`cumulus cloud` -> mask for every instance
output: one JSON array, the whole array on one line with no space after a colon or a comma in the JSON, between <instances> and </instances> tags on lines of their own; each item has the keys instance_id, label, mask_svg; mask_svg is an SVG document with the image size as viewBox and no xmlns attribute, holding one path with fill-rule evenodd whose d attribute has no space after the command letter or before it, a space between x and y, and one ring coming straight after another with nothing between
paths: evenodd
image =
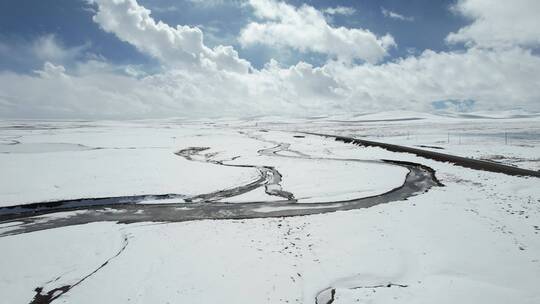
<instances>
[{"instance_id":1,"label":"cumulus cloud","mask_svg":"<svg viewBox=\"0 0 540 304\"><path fill-rule=\"evenodd\" d=\"M537 47L540 43L540 28L539 23L540 1L534 0L497 1L475 0L459 0L453 7L454 11L471 19L472 23L447 36L446 40L451 43L465 43L468 45L475 45L483 47L511 47L516 45Z\"/></svg>"},{"instance_id":2,"label":"cumulus cloud","mask_svg":"<svg viewBox=\"0 0 540 304\"><path fill-rule=\"evenodd\" d=\"M86 58L69 65L45 59L41 67L33 73L0 72L0 114L5 117L82 118L128 118L182 116L235 116L259 114L280 114L307 115L324 113L386 110L390 109L431 110L432 102L443 100L474 100L475 109L500 109L517 106L540 111L540 93L537 89L540 83L540 57L519 41L503 48L484 47L475 44L461 51L437 52L426 50L416 55L381 64L362 63L358 64L341 60L330 60L321 67L302 62L285 67L273 59L260 69L256 69L239 57L234 48L227 46L205 47L202 31L195 27L173 26L154 20L148 11L133 0L98 0L95 20L103 29L134 45L142 52L158 59L164 65L158 73L148 74L134 66L119 66L106 61ZM324 20L323 13L309 6L297 7L274 1L257 1L262 7L255 11L264 24L282 24L298 18L310 17L314 20L294 22L315 23L332 28ZM54 54L64 54L71 52L59 42L43 58L55 58ZM298 31L292 30L291 35L296 35ZM32 49L34 44L30 43L27 48ZM317 42L320 36L311 40ZM42 43L39 37L35 43ZM41 54L32 53L35 58Z\"/></svg>"},{"instance_id":3,"label":"cumulus cloud","mask_svg":"<svg viewBox=\"0 0 540 304\"><path fill-rule=\"evenodd\" d=\"M384 16L390 18L399 20L404 21L414 21L414 17L410 17L402 15L392 11L388 10L383 7L381 7L381 11L383 15Z\"/></svg>"},{"instance_id":4,"label":"cumulus cloud","mask_svg":"<svg viewBox=\"0 0 540 304\"><path fill-rule=\"evenodd\" d=\"M275 62L271 62L263 69L250 73L210 72L195 72L185 69L170 69L160 73L136 78L126 74L114 72L115 68L104 63L86 62L70 71L61 66L45 63L43 68L32 75L4 72L0 73L0 107L2 115L10 117L81 118L126 118L180 116L213 116L231 115L315 113L333 107L338 99L345 98L339 84L323 67L317 68L303 62L287 68L282 68Z\"/></svg>"},{"instance_id":5,"label":"cumulus cloud","mask_svg":"<svg viewBox=\"0 0 540 304\"><path fill-rule=\"evenodd\" d=\"M349 100L355 100L360 105L366 105L372 110L380 110L382 105L387 108L403 108L430 111L432 101L449 99L464 100L471 99L476 101L475 106L484 109L496 110L501 108L520 107L539 110L540 92L534 89L540 82L540 57L533 55L530 51L515 47L516 48L494 51L472 47L465 52L436 52L428 50L416 57L412 56L407 58L377 66L360 65L353 67L338 65L328 67L329 73L335 75L337 82L351 88Z\"/></svg>"},{"instance_id":6,"label":"cumulus cloud","mask_svg":"<svg viewBox=\"0 0 540 304\"><path fill-rule=\"evenodd\" d=\"M98 5L98 10L93 19L103 30L113 33L120 39L133 45L142 52L152 56L169 66L174 65L186 68L213 68L217 70L224 70L245 73L249 71L250 63L238 57L238 53L230 46L218 46L212 49L204 45L202 32L199 28L179 25L172 27L160 21L156 21L150 16L151 11L138 4L135 0L91 0Z\"/></svg>"},{"instance_id":7,"label":"cumulus cloud","mask_svg":"<svg viewBox=\"0 0 540 304\"><path fill-rule=\"evenodd\" d=\"M251 73L207 72L194 72L184 69L170 69L160 73L136 78L128 75L113 72L114 68L102 63L85 63L70 71L58 66L46 63L43 69L34 75L0 73L0 108L3 115L13 117L29 117L126 118L180 116L232 116L270 114L307 115L324 113L386 110L390 109L431 110L431 103L436 100L475 100L477 109L498 109L512 107L521 107L539 110L540 93L537 89L540 78L540 58L529 51L517 48L494 51L477 48L472 48L462 53L425 51L421 55L379 65L350 65L335 61L320 67L301 62L289 67L282 67L275 61L271 61L262 70L255 70Z\"/></svg>"},{"instance_id":8,"label":"cumulus cloud","mask_svg":"<svg viewBox=\"0 0 540 304\"><path fill-rule=\"evenodd\" d=\"M138 79L104 71L99 73L95 69L93 73L75 76L66 72L64 67L45 62L43 69L38 71L33 75L4 72L0 73L0 101L3 115L10 117L47 118L96 118L111 117L120 118L163 114L163 110L166 103L160 99L161 93L148 91L149 87L140 87ZM158 101L155 110L152 101Z\"/></svg>"},{"instance_id":9,"label":"cumulus cloud","mask_svg":"<svg viewBox=\"0 0 540 304\"><path fill-rule=\"evenodd\" d=\"M249 23L241 32L239 40L242 46L246 47L255 44L262 44L274 47L288 47L301 52L315 52L325 54L343 61L351 61L355 59L360 59L372 63L376 63L386 56L389 48L396 46L393 37L389 34L379 37L368 30L355 28L335 27L328 24L322 12L311 6L305 5L298 7L283 2L272 0L250 0L249 4L260 21Z\"/></svg>"}]
</instances>

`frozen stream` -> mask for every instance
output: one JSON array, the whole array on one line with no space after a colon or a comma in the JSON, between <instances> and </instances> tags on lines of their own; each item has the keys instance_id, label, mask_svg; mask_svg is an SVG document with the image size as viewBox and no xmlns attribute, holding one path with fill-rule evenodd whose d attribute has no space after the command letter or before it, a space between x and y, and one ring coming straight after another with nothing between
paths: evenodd
<instances>
[{"instance_id":1,"label":"frozen stream","mask_svg":"<svg viewBox=\"0 0 540 304\"><path fill-rule=\"evenodd\" d=\"M295 194L281 188L282 176L275 167L244 164L232 164L225 161L214 160L212 153L203 153L209 148L203 147L193 147L182 149L174 154L191 161L207 162L218 166L249 167L256 168L259 172L259 178L246 184L214 192L195 195L171 194L143 195L66 200L11 206L0 208L0 221L4 222L15 221L19 223L3 234L10 235L59 227L103 221L115 221L121 223L146 222L176 222L205 219L234 219L297 216L363 208L398 200L403 200L409 197L426 191L433 186L439 185L433 170L420 164L389 160L369 160L314 157L289 149L289 144L276 142L274 147L258 150L259 155L318 161L345 162L360 162L384 166L399 166L408 169L404 184L382 194L328 202L314 202L304 203L296 201ZM276 201L232 203L220 201L244 194L262 186L266 193L276 198ZM34 217L38 215L43 215L73 210L79 211L68 216ZM172 199L182 200L182 203L165 203ZM149 200L153 200L151 204L144 203Z\"/></svg>"}]
</instances>

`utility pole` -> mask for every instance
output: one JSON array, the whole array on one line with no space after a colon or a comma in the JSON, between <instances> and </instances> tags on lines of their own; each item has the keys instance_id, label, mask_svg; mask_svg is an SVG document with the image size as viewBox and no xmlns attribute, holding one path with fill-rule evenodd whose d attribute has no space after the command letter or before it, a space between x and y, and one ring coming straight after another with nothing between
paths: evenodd
<instances>
[{"instance_id":1,"label":"utility pole","mask_svg":"<svg viewBox=\"0 0 540 304\"><path fill-rule=\"evenodd\" d=\"M505 132L505 145L509 144L508 143L508 138L506 130Z\"/></svg>"}]
</instances>

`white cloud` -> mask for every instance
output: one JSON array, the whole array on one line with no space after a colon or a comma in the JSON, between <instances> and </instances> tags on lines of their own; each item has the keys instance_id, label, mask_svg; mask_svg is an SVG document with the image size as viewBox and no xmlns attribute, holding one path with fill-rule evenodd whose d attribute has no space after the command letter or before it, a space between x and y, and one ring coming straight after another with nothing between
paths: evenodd
<instances>
[{"instance_id":1,"label":"white cloud","mask_svg":"<svg viewBox=\"0 0 540 304\"><path fill-rule=\"evenodd\" d=\"M502 48L470 47L462 51L437 52L426 50L417 55L382 64L358 63L331 60L321 67L315 67L303 61L285 68L273 59L261 69L247 68L250 64L240 59L232 47L221 46L211 49L204 45L203 33L196 28L179 26L174 27L155 21L146 10L133 1L110 0L100 4L96 19L102 27L162 62L163 68L159 73L147 74L135 66L120 66L108 63L104 59L92 60L88 59L67 65L45 59L41 69L32 74L0 72L0 112L3 117L123 118L181 116L213 116L267 114L280 114L307 115L324 113L387 110L391 109L430 110L432 102L438 100L475 100L475 110L521 107L540 111L540 92L537 88L540 81L540 57L520 44ZM280 2L261 1L267 8L256 12L268 23L282 23L284 19L302 18L311 13L317 21L321 14L310 7L297 8ZM42 55L31 51L33 57L48 58L61 58L70 50L57 43ZM29 43L28 48L33 50L34 43ZM289 14L284 17L277 14L285 13Z\"/></svg>"},{"instance_id":2,"label":"white cloud","mask_svg":"<svg viewBox=\"0 0 540 304\"><path fill-rule=\"evenodd\" d=\"M38 38L32 45L32 51L38 59L45 61L64 62L68 60L72 60L80 54L87 46L83 46L72 48L65 48L59 44L55 36L53 35L45 35Z\"/></svg>"},{"instance_id":3,"label":"white cloud","mask_svg":"<svg viewBox=\"0 0 540 304\"><path fill-rule=\"evenodd\" d=\"M454 11L471 19L472 23L454 33L448 34L447 41L451 43L457 43L461 42L471 45L476 45L484 47L511 47L516 45L527 46L540 46L540 1L536 0L490 1L488 0L459 0L453 7Z\"/></svg>"},{"instance_id":4,"label":"white cloud","mask_svg":"<svg viewBox=\"0 0 540 304\"><path fill-rule=\"evenodd\" d=\"M392 11L388 10L383 7L381 7L381 11L383 15L384 16L390 18L399 20L404 21L414 21L414 17L410 17L402 15Z\"/></svg>"},{"instance_id":5,"label":"white cloud","mask_svg":"<svg viewBox=\"0 0 540 304\"><path fill-rule=\"evenodd\" d=\"M417 57L412 56L398 61L375 66L365 65L350 67L340 65L328 67L329 73L333 75L339 83L351 89L348 100L357 102L359 108L367 107L371 110L398 108L421 110L431 110L431 102L436 100L453 99L463 100L474 99L478 108L495 110L504 108L519 107L540 110L540 92L536 88L540 82L540 57L534 55L529 51L517 47L510 49L495 51L476 48L469 49L465 52L436 52L427 50Z\"/></svg>"},{"instance_id":6,"label":"white cloud","mask_svg":"<svg viewBox=\"0 0 540 304\"><path fill-rule=\"evenodd\" d=\"M66 77L65 72L65 68L61 65L55 65L47 61L44 65L42 70L36 70L35 73L39 75L43 78L59 78Z\"/></svg>"},{"instance_id":7,"label":"white cloud","mask_svg":"<svg viewBox=\"0 0 540 304\"><path fill-rule=\"evenodd\" d=\"M322 11L325 13L331 15L344 15L348 16L352 15L356 13L356 11L353 7L339 6L335 6L337 7L332 7L326 8Z\"/></svg>"},{"instance_id":8,"label":"white cloud","mask_svg":"<svg viewBox=\"0 0 540 304\"><path fill-rule=\"evenodd\" d=\"M225 5L230 5L237 6L241 5L242 0L186 0L196 5L204 7L213 7Z\"/></svg>"},{"instance_id":9,"label":"white cloud","mask_svg":"<svg viewBox=\"0 0 540 304\"><path fill-rule=\"evenodd\" d=\"M21 39L8 43L5 41L0 41L0 57L9 58L12 62L24 67L30 67L43 64L43 62L48 61L56 64L69 65L84 57L88 57L92 56L86 52L90 44L86 44L74 47L66 47L59 41L55 35L51 34L48 34L39 36L33 40L25 40Z\"/></svg>"},{"instance_id":10,"label":"white cloud","mask_svg":"<svg viewBox=\"0 0 540 304\"><path fill-rule=\"evenodd\" d=\"M246 73L250 67L249 62L239 58L237 52L229 46L218 46L212 49L205 46L203 40L203 34L200 28L180 25L172 27L160 21L155 21L150 15L151 11L138 4L135 0L93 0L98 6L98 10L93 19L103 30L113 33L120 39L133 45L139 50L156 58L166 65L170 66L174 65L186 68L212 68L218 70L226 70L235 72Z\"/></svg>"},{"instance_id":11,"label":"white cloud","mask_svg":"<svg viewBox=\"0 0 540 304\"><path fill-rule=\"evenodd\" d=\"M151 10L154 11L161 13L166 13L175 12L179 10L180 9L176 6L172 5L168 6L153 6L152 5Z\"/></svg>"},{"instance_id":12,"label":"white cloud","mask_svg":"<svg viewBox=\"0 0 540 304\"><path fill-rule=\"evenodd\" d=\"M345 97L333 76L327 73L326 68L316 68L304 63L281 69L275 62L267 64L267 68L252 73L206 72L195 72L184 69L171 69L161 73L137 78L129 75L114 72L115 68L103 63L88 62L80 65L72 71L66 71L63 67L45 63L43 70L37 71L36 76L6 72L0 73L0 112L6 117L61 117L94 118L98 117L123 118L177 116L209 116L284 113L315 113L333 106L337 100Z\"/></svg>"},{"instance_id":13,"label":"white cloud","mask_svg":"<svg viewBox=\"0 0 540 304\"><path fill-rule=\"evenodd\" d=\"M255 44L264 44L273 47L288 47L301 52L315 52L325 54L346 61L351 61L355 59L360 59L374 63L379 61L387 55L387 50L396 45L392 36L388 34L378 37L370 31L363 29L339 27L333 27L328 24L322 12L311 6L305 5L298 7L282 2L271 0L250 0L249 2L260 22L250 22L241 32L239 42L245 47Z\"/></svg>"},{"instance_id":14,"label":"white cloud","mask_svg":"<svg viewBox=\"0 0 540 304\"><path fill-rule=\"evenodd\" d=\"M537 89L540 78L540 58L521 48L493 51L477 48L472 48L462 53L425 51L419 56L380 65L367 64L354 66L333 61L322 67L315 67L303 62L284 68L274 61L269 62L265 68L248 73L210 72L194 72L188 69L173 68L154 75L134 77L115 72L115 68L103 63L90 62L82 64L71 71L64 71L63 67L46 64L43 70L33 76L10 73L0 73L0 112L6 117L37 117L122 118L178 116L230 116L261 114L282 114L307 115L324 113L386 110L390 109L431 110L431 102L436 100L455 99L461 100L472 99L476 101L476 109L502 109L516 106L539 111L540 93Z\"/></svg>"}]
</instances>

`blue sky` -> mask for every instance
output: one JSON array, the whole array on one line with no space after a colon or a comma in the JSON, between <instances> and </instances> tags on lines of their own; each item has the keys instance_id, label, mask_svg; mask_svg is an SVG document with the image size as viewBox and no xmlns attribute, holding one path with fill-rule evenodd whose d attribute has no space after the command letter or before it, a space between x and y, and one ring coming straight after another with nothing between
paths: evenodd
<instances>
[{"instance_id":1,"label":"blue sky","mask_svg":"<svg viewBox=\"0 0 540 304\"><path fill-rule=\"evenodd\" d=\"M23 46L43 35L53 34L65 48L86 46L85 51L102 56L113 63L151 64L153 60L128 43L120 41L115 35L104 31L92 20L94 5L84 0L63 0L49 1L27 0L7 0L0 2L0 11L4 12L0 19L0 36L4 44ZM455 1L412 0L414 1L383 0L379 1L287 1L297 6L305 3L320 9L341 6L357 10L351 15L331 15L331 23L336 26L355 27L367 29L379 35L391 32L399 47L390 50L387 60L408 56L412 52L418 53L426 49L439 51L457 48L446 43L444 39L448 33L457 30L468 22L465 18L450 11L449 7ZM314 53L306 54L277 52L272 47L256 46L244 48L240 47L236 38L243 27L253 18L252 9L241 5L241 1L204 1L200 2L167 0L142 0L138 2L150 9L155 18L171 25L179 24L202 27L207 45L212 47L219 44L234 45L241 57L248 59L255 67L261 67L273 57L291 64L301 60L318 65L324 63L324 57ZM15 61L4 55L0 60L0 68L21 71L28 71L38 68L42 63L25 60ZM382 8L415 19L410 21L386 17L382 14Z\"/></svg>"},{"instance_id":2,"label":"blue sky","mask_svg":"<svg viewBox=\"0 0 540 304\"><path fill-rule=\"evenodd\" d=\"M32 118L139 118L144 117L240 115L310 115L397 110L430 111L478 111L503 110L540 111L540 23L537 17L540 1L526 0L487 2L483 0L411 1L385 0L337 1L263 0L40 0L6 0L0 2L0 116Z\"/></svg>"},{"instance_id":3,"label":"blue sky","mask_svg":"<svg viewBox=\"0 0 540 304\"><path fill-rule=\"evenodd\" d=\"M92 21L93 12L90 10L95 6L83 0L38 1L34 0L11 0L0 2L0 10L2 15L0 19L0 36L2 42L15 48L23 48L35 40L45 35L54 35L62 46L67 48L87 46L86 50L91 53L98 54L113 62L120 63L134 62L139 63L149 63L148 56L141 54L131 45L121 41L114 35L101 30L97 24ZM43 64L42 62L35 62L26 57L14 61L13 57L3 56L0 60L0 68L21 71L29 71L35 69Z\"/></svg>"}]
</instances>

